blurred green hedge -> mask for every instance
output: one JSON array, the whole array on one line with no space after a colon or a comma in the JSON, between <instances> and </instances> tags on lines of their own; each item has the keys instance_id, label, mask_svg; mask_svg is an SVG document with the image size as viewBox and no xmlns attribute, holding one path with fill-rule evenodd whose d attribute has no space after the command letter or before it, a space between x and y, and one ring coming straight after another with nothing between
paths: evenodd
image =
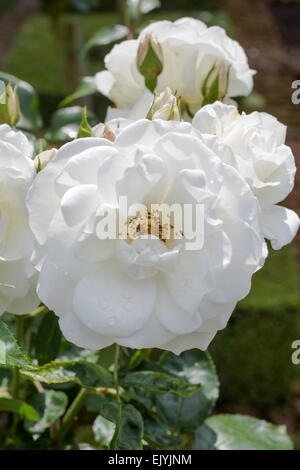
<instances>
[{"instance_id":1,"label":"blurred green hedge","mask_svg":"<svg viewBox=\"0 0 300 470\"><path fill-rule=\"evenodd\" d=\"M262 409L280 405L289 401L293 395L293 388L299 374L299 368L291 363L291 345L294 340L300 338L300 300L299 279L296 254L293 246L288 246L278 251L270 250L270 254L263 269L254 275L252 289L248 297L239 303L226 328L217 335L209 349L215 361L220 378L221 386L221 399L218 404L231 404L256 407Z\"/></svg>"}]
</instances>

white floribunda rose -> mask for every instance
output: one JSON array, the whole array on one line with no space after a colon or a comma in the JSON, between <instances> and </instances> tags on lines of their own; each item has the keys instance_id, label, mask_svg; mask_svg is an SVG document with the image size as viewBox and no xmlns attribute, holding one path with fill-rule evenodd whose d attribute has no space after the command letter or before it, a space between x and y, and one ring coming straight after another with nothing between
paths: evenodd
<instances>
[{"instance_id":1,"label":"white floribunda rose","mask_svg":"<svg viewBox=\"0 0 300 470\"><path fill-rule=\"evenodd\" d=\"M273 248L278 249L292 241L299 227L299 218L295 212L276 204L284 200L294 187L294 179L296 170L294 157L289 146L285 145L286 131L286 126L281 123L272 115L262 112L254 112L248 115L244 113L240 115L235 107L218 102L204 107L193 118L193 126L202 133L215 135L217 139L214 147L224 162L235 167L249 184L261 207L261 226L265 237L270 240Z\"/></svg>"},{"instance_id":2,"label":"white floribunda rose","mask_svg":"<svg viewBox=\"0 0 300 470\"><path fill-rule=\"evenodd\" d=\"M38 293L42 301L59 316L60 327L66 338L79 346L91 349L103 348L115 342L131 348L157 347L177 353L195 347L205 350L218 330L224 328L237 302L249 292L252 274L261 267L267 254L266 246L258 227L259 207L248 185L235 169L222 163L219 157L205 145L200 134L190 123L144 119L129 125L118 134L114 142L100 138L78 139L61 147L56 156L37 176L28 194L27 204L30 216L30 223L42 256ZM156 237L152 232L133 238L103 239L99 228L105 209L117 213L124 211L120 204L120 196L126 196L128 207L140 202L150 209L152 204L190 204L193 209L198 203L204 206L203 230L204 237L202 249L187 249L185 227L181 237L164 237L161 230Z\"/></svg>"},{"instance_id":3,"label":"white floribunda rose","mask_svg":"<svg viewBox=\"0 0 300 470\"><path fill-rule=\"evenodd\" d=\"M188 106L190 111L194 113L201 107L203 99L202 89L206 79L206 88L210 87L218 74L219 76L219 90L222 96L231 97L250 94L253 86L253 70L249 69L247 58L242 48L238 43L227 36L224 29L218 26L208 27L199 20L191 18L183 18L174 22L166 21L155 22L143 30L138 39L124 41L114 46L110 53L105 58L106 70L96 74L96 83L100 92L112 100L121 109L131 109L141 95L145 88L144 78L137 68L137 54L139 45L143 43L144 38L150 35L161 45L163 69L157 77L156 93L159 94L169 87L173 93L177 93Z\"/></svg>"},{"instance_id":4,"label":"white floribunda rose","mask_svg":"<svg viewBox=\"0 0 300 470\"><path fill-rule=\"evenodd\" d=\"M36 174L34 163L31 158L32 148L23 132L15 132L7 124L0 125L0 282L14 287L0 286L0 315L5 311L17 314L23 314L28 313L38 306L39 302L36 294L37 272L30 263L30 259L33 252L33 244L34 238L29 227L27 210L25 202L26 194Z\"/></svg>"}]
</instances>

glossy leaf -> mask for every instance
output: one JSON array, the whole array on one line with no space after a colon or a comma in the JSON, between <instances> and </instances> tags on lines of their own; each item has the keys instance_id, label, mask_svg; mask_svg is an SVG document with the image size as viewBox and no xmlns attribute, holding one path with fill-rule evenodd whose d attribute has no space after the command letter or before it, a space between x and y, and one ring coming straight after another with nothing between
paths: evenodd
<instances>
[{"instance_id":1,"label":"glossy leaf","mask_svg":"<svg viewBox=\"0 0 300 470\"><path fill-rule=\"evenodd\" d=\"M28 378L50 384L57 383L62 383L75 382L87 388L112 387L113 383L112 375L102 367L98 365L84 361L79 362L53 362L44 366L37 367L33 367L30 369L22 369L21 373Z\"/></svg>"},{"instance_id":2,"label":"glossy leaf","mask_svg":"<svg viewBox=\"0 0 300 470\"><path fill-rule=\"evenodd\" d=\"M0 320L0 364L7 366L26 367L31 365L31 361L29 357L24 353L18 345L12 333L4 322Z\"/></svg>"},{"instance_id":3,"label":"glossy leaf","mask_svg":"<svg viewBox=\"0 0 300 470\"><path fill-rule=\"evenodd\" d=\"M83 47L82 52L85 53L93 47L98 46L103 46L111 44L111 43L119 41L123 39L128 35L129 31L127 27L123 25L115 24L117 25L103 27L90 38Z\"/></svg>"},{"instance_id":4,"label":"glossy leaf","mask_svg":"<svg viewBox=\"0 0 300 470\"><path fill-rule=\"evenodd\" d=\"M197 350L190 350L178 356L169 353L164 354L160 362L162 367L172 373L185 380L189 383L201 383L201 389L189 397L183 398L178 397L170 393L156 397L156 403L157 411L164 424L173 432L186 433L192 432L201 425L212 410L218 396L219 384L214 365L208 353Z\"/></svg>"},{"instance_id":5,"label":"glossy leaf","mask_svg":"<svg viewBox=\"0 0 300 470\"><path fill-rule=\"evenodd\" d=\"M187 396L191 394L200 389L200 384L192 385L185 381L180 378L174 377L165 373L158 372L152 371L139 371L127 374L122 383L123 387L130 387L128 386L140 387L150 392L155 393L165 393L170 392L177 395L183 396Z\"/></svg>"},{"instance_id":6,"label":"glossy leaf","mask_svg":"<svg viewBox=\"0 0 300 470\"><path fill-rule=\"evenodd\" d=\"M37 94L34 88L29 84L12 75L0 71L0 80L3 80L6 84L11 81L14 86L17 85L19 99L21 111L21 117L17 124L17 127L26 130L31 131L35 129L39 129L42 127L43 123L39 108L39 99Z\"/></svg>"},{"instance_id":7,"label":"glossy leaf","mask_svg":"<svg viewBox=\"0 0 300 470\"><path fill-rule=\"evenodd\" d=\"M195 433L194 433L192 446L193 450L214 450L217 437L216 433L210 428L204 424L196 429Z\"/></svg>"},{"instance_id":8,"label":"glossy leaf","mask_svg":"<svg viewBox=\"0 0 300 470\"><path fill-rule=\"evenodd\" d=\"M85 349L78 347L73 344L66 342L66 340L62 339L62 345L63 351L57 356L56 361L59 362L76 362L85 361L95 363L98 361L99 351L93 351Z\"/></svg>"},{"instance_id":9,"label":"glossy leaf","mask_svg":"<svg viewBox=\"0 0 300 470\"><path fill-rule=\"evenodd\" d=\"M120 406L118 402L116 401L110 401L106 400L103 404L100 411L101 415L105 418L111 421L116 424L118 423L120 415Z\"/></svg>"},{"instance_id":10,"label":"glossy leaf","mask_svg":"<svg viewBox=\"0 0 300 470\"><path fill-rule=\"evenodd\" d=\"M167 449L176 449L181 447L185 444L186 440L181 437L172 435L169 431L169 434L162 426L156 418L148 413L144 418L144 437L148 443L156 448Z\"/></svg>"},{"instance_id":11,"label":"glossy leaf","mask_svg":"<svg viewBox=\"0 0 300 470\"><path fill-rule=\"evenodd\" d=\"M141 415L137 409L133 405L129 404L122 407L120 415L113 438L110 445L110 450L142 450L143 426L143 420Z\"/></svg>"},{"instance_id":12,"label":"glossy leaf","mask_svg":"<svg viewBox=\"0 0 300 470\"><path fill-rule=\"evenodd\" d=\"M49 390L45 390L45 392L35 394L29 402L30 404L36 411L39 414L40 418L37 422L33 422L28 416L24 423L25 429L32 434L38 435L44 432L55 421L61 416L62 416L67 406L68 400L67 395L61 391Z\"/></svg>"},{"instance_id":13,"label":"glossy leaf","mask_svg":"<svg viewBox=\"0 0 300 470\"><path fill-rule=\"evenodd\" d=\"M141 0L141 2L138 0L128 0L127 2L129 14L131 18L131 19L135 19L139 14L139 6L140 8L140 13L142 14L146 14L155 9L160 7L162 3L158 0Z\"/></svg>"},{"instance_id":14,"label":"glossy leaf","mask_svg":"<svg viewBox=\"0 0 300 470\"><path fill-rule=\"evenodd\" d=\"M287 433L285 426L276 426L265 421L243 415L220 414L211 417L206 420L206 424L216 433L217 437L215 447L219 450L292 450L293 446L292 442Z\"/></svg>"},{"instance_id":15,"label":"glossy leaf","mask_svg":"<svg viewBox=\"0 0 300 470\"><path fill-rule=\"evenodd\" d=\"M87 77L83 77L77 88L72 94L68 96L63 100L61 102L58 107L63 107L69 104L73 101L84 97L89 96L97 92L98 91L96 85L94 77L93 77L85 76Z\"/></svg>"},{"instance_id":16,"label":"glossy leaf","mask_svg":"<svg viewBox=\"0 0 300 470\"><path fill-rule=\"evenodd\" d=\"M21 415L23 415L29 419L36 421L40 419L40 417L33 407L26 403L21 400L10 398L0 398L0 411L7 411L17 413Z\"/></svg>"},{"instance_id":17,"label":"glossy leaf","mask_svg":"<svg viewBox=\"0 0 300 470\"><path fill-rule=\"evenodd\" d=\"M215 366L209 353L197 349L193 349L182 353L180 356L169 353L164 354L161 359L160 364L167 371L187 381L191 384L201 384L204 392L206 394L207 398L211 400L211 406L213 407L219 395L219 381L216 372Z\"/></svg>"},{"instance_id":18,"label":"glossy leaf","mask_svg":"<svg viewBox=\"0 0 300 470\"><path fill-rule=\"evenodd\" d=\"M42 317L37 330L34 340L35 354L40 364L44 364L49 362L53 360L57 357L59 351L62 335L58 324L58 320L53 312L47 312Z\"/></svg>"},{"instance_id":19,"label":"glossy leaf","mask_svg":"<svg viewBox=\"0 0 300 470\"><path fill-rule=\"evenodd\" d=\"M102 445L108 446L110 442L113 437L115 430L115 424L111 421L107 419L100 415L96 418L96 419L93 424L93 429L95 441Z\"/></svg>"}]
</instances>

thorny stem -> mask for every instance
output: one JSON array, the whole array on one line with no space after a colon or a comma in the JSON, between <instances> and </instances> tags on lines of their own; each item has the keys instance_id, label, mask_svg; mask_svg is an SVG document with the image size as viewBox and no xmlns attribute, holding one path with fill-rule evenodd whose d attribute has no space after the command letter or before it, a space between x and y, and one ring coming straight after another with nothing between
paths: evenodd
<instances>
[{"instance_id":1,"label":"thorny stem","mask_svg":"<svg viewBox=\"0 0 300 470\"><path fill-rule=\"evenodd\" d=\"M18 367L14 367L13 371L12 384L12 394L15 399L18 399L19 395L20 375L19 369ZM17 342L20 347L22 346L23 334L23 316L16 316L16 338ZM18 421L18 415L16 412L13 417L13 429L15 432Z\"/></svg>"},{"instance_id":2,"label":"thorny stem","mask_svg":"<svg viewBox=\"0 0 300 470\"><path fill-rule=\"evenodd\" d=\"M117 343L116 345L115 357L114 362L114 380L116 389L116 393L117 399L120 405L121 405L121 401L119 389L118 376L119 358L120 351L120 347Z\"/></svg>"}]
</instances>

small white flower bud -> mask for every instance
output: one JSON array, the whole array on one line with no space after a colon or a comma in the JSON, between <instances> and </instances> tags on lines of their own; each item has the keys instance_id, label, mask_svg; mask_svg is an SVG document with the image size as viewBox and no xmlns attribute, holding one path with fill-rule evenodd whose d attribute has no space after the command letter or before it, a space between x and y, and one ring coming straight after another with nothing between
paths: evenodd
<instances>
[{"instance_id":1,"label":"small white flower bud","mask_svg":"<svg viewBox=\"0 0 300 470\"><path fill-rule=\"evenodd\" d=\"M172 94L170 88L166 88L166 90L159 95L154 101L149 113L148 117L154 120L154 119L171 120L180 121L181 117L179 108L178 104L180 100L178 100L176 96Z\"/></svg>"},{"instance_id":2,"label":"small white flower bud","mask_svg":"<svg viewBox=\"0 0 300 470\"><path fill-rule=\"evenodd\" d=\"M13 88L9 82L4 92L1 96L0 103L0 124L5 123L13 127L19 121L21 113L20 108L19 101L17 93L17 87Z\"/></svg>"},{"instance_id":3,"label":"small white flower bud","mask_svg":"<svg viewBox=\"0 0 300 470\"><path fill-rule=\"evenodd\" d=\"M57 149L55 148L51 148L53 149L46 150L37 155L34 160L36 170L38 172L42 170L47 166L49 162L53 160L56 155L57 151Z\"/></svg>"}]
</instances>

